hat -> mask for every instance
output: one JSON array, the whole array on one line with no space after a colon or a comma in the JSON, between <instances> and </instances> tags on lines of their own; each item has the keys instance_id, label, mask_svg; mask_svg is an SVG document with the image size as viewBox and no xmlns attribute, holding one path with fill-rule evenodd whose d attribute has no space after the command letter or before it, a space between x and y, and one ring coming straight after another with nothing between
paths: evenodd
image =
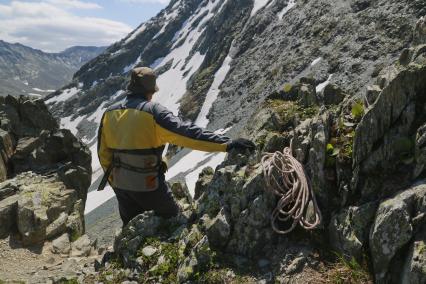
<instances>
[{"instance_id":1,"label":"hat","mask_svg":"<svg viewBox=\"0 0 426 284\"><path fill-rule=\"evenodd\" d=\"M133 69L131 73L131 78L130 82L127 87L128 90L134 93L140 93L144 94L149 93L156 93L159 89L156 83L157 77L152 69L147 67L139 67Z\"/></svg>"}]
</instances>

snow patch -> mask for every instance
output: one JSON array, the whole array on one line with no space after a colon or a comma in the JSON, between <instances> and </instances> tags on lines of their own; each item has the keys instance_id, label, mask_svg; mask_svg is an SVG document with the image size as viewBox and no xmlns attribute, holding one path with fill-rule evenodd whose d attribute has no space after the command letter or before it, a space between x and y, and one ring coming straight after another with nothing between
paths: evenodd
<instances>
[{"instance_id":1,"label":"snow patch","mask_svg":"<svg viewBox=\"0 0 426 284\"><path fill-rule=\"evenodd\" d=\"M311 66L313 66L320 62L322 59L322 57L319 57L317 58L313 61L312 62L310 65Z\"/></svg>"},{"instance_id":2,"label":"snow patch","mask_svg":"<svg viewBox=\"0 0 426 284\"><path fill-rule=\"evenodd\" d=\"M143 54L141 54L134 63L131 64L125 67L124 68L122 74L126 74L127 73L134 68L141 62L141 55Z\"/></svg>"},{"instance_id":3,"label":"snow patch","mask_svg":"<svg viewBox=\"0 0 426 284\"><path fill-rule=\"evenodd\" d=\"M154 100L161 103L172 112L177 115L180 103L179 102L181 98L185 93L188 80L199 68L206 57L199 52L195 52L191 57L191 52L199 38L205 29L203 25L214 16L213 12L220 1L216 1L210 0L206 5L197 9L197 10L190 18L182 29L178 41L185 39L184 43L178 47L174 45L171 51L162 61L157 67L161 67L171 60L178 63L167 71L159 76L157 82L161 90L154 96ZM198 23L197 27L192 27L196 20L207 11L207 13L203 19ZM227 2L223 1L222 7Z\"/></svg>"},{"instance_id":4,"label":"snow patch","mask_svg":"<svg viewBox=\"0 0 426 284\"><path fill-rule=\"evenodd\" d=\"M288 4L287 5L278 15L278 16L281 21L286 13L296 5L296 1L294 0L289 0Z\"/></svg>"},{"instance_id":5,"label":"snow patch","mask_svg":"<svg viewBox=\"0 0 426 284\"><path fill-rule=\"evenodd\" d=\"M64 128L69 130L75 135L77 135L78 131L77 127L80 122L86 117L84 116L80 116L74 119L72 119L72 115L67 117L61 118L60 123L61 128Z\"/></svg>"},{"instance_id":6,"label":"snow patch","mask_svg":"<svg viewBox=\"0 0 426 284\"><path fill-rule=\"evenodd\" d=\"M230 69L230 65L233 59L228 55L225 59L221 67L219 68L214 77L214 80L208 92L207 93L206 98L204 102L200 112L195 122L198 126L202 127L206 127L210 121L207 117L213 104L216 100L220 91L220 87L224 80Z\"/></svg>"},{"instance_id":7,"label":"snow patch","mask_svg":"<svg viewBox=\"0 0 426 284\"><path fill-rule=\"evenodd\" d=\"M150 66L151 69L156 69L156 67L158 67L163 61L165 57L159 57L161 58L157 58Z\"/></svg>"},{"instance_id":8,"label":"snow patch","mask_svg":"<svg viewBox=\"0 0 426 284\"><path fill-rule=\"evenodd\" d=\"M56 91L54 90L45 90L37 88L32 88L34 91L39 92L43 92L50 93Z\"/></svg>"},{"instance_id":9,"label":"snow patch","mask_svg":"<svg viewBox=\"0 0 426 284\"><path fill-rule=\"evenodd\" d=\"M146 29L146 25L144 24L141 25L141 26L134 31L133 32L129 37L125 40L124 45L126 45L133 41L139 34L143 33ZM120 50L115 52L111 55L116 55L118 53L122 51Z\"/></svg>"},{"instance_id":10,"label":"snow patch","mask_svg":"<svg viewBox=\"0 0 426 284\"><path fill-rule=\"evenodd\" d=\"M318 93L322 91L329 83L330 85L330 81L332 78L333 74L330 74L328 78L325 82L321 83L320 84L316 86L316 92Z\"/></svg>"},{"instance_id":11,"label":"snow patch","mask_svg":"<svg viewBox=\"0 0 426 284\"><path fill-rule=\"evenodd\" d=\"M185 180L189 190L191 196L194 196L195 192L195 185L199 178L199 176L203 169L207 167L211 167L214 169L224 161L226 157L227 153L217 153L210 157L210 158L207 162L201 165L189 174L185 176Z\"/></svg>"},{"instance_id":12,"label":"snow patch","mask_svg":"<svg viewBox=\"0 0 426 284\"><path fill-rule=\"evenodd\" d=\"M33 96L39 98L43 97L42 96L42 95L34 93L29 93L26 95Z\"/></svg>"},{"instance_id":13,"label":"snow patch","mask_svg":"<svg viewBox=\"0 0 426 284\"><path fill-rule=\"evenodd\" d=\"M251 12L251 17L253 16L269 2L271 0L254 0L254 4L253 8Z\"/></svg>"},{"instance_id":14,"label":"snow patch","mask_svg":"<svg viewBox=\"0 0 426 284\"><path fill-rule=\"evenodd\" d=\"M73 86L73 88L64 90L61 94L53 97L46 101L46 104L61 102L65 101L69 99L75 95L81 90Z\"/></svg>"},{"instance_id":15,"label":"snow patch","mask_svg":"<svg viewBox=\"0 0 426 284\"><path fill-rule=\"evenodd\" d=\"M111 187L112 186L107 185L103 191L92 191L88 193L87 198L84 214L88 214L115 196L115 194Z\"/></svg>"}]
</instances>

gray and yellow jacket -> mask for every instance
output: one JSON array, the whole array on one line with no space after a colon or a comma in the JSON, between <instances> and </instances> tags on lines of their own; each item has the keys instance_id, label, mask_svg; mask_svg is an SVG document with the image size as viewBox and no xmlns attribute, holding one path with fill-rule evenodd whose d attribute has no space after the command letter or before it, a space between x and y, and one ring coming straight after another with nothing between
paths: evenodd
<instances>
[{"instance_id":1,"label":"gray and yellow jacket","mask_svg":"<svg viewBox=\"0 0 426 284\"><path fill-rule=\"evenodd\" d=\"M134 191L152 191L157 189L160 183L164 181L164 175L161 171L162 155L166 143L172 144L197 150L209 152L226 152L228 143L232 142L230 138L207 131L190 122L185 122L164 107L157 103L147 101L142 95L129 94L123 104L109 108L104 114L99 128L98 139L98 157L105 173L104 182L108 179L113 188ZM104 185L99 187L99 191L103 189Z\"/></svg>"}]
</instances>

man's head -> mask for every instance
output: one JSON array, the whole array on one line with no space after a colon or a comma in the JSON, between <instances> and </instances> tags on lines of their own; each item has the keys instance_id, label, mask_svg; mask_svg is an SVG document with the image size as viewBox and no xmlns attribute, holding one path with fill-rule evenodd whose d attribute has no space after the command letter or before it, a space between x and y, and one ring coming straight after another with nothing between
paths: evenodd
<instances>
[{"instance_id":1,"label":"man's head","mask_svg":"<svg viewBox=\"0 0 426 284\"><path fill-rule=\"evenodd\" d=\"M135 94L141 94L145 96L150 99L154 93L158 91L159 89L156 83L157 77L152 69L147 67L139 67L132 70L131 74L131 78L130 82L127 87L128 90Z\"/></svg>"}]
</instances>

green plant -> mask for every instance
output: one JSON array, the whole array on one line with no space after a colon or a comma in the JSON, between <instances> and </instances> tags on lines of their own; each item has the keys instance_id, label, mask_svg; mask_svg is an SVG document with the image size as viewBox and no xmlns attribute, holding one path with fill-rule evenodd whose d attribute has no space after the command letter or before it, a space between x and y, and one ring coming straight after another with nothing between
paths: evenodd
<instances>
[{"instance_id":1,"label":"green plant","mask_svg":"<svg viewBox=\"0 0 426 284\"><path fill-rule=\"evenodd\" d=\"M78 284L78 282L77 278L68 279L64 278L62 278L56 283L61 284Z\"/></svg>"},{"instance_id":2,"label":"green plant","mask_svg":"<svg viewBox=\"0 0 426 284\"><path fill-rule=\"evenodd\" d=\"M343 256L339 254L335 253L337 257L337 262L335 263L330 275L329 276L332 283L341 284L369 283L372 283L372 278L369 272L368 273L367 261L365 261L361 264L353 257L348 260Z\"/></svg>"},{"instance_id":3,"label":"green plant","mask_svg":"<svg viewBox=\"0 0 426 284\"><path fill-rule=\"evenodd\" d=\"M352 104L352 106L351 113L353 118L358 121L363 117L364 113L364 103L363 105L362 101L357 101Z\"/></svg>"},{"instance_id":4,"label":"green plant","mask_svg":"<svg viewBox=\"0 0 426 284\"><path fill-rule=\"evenodd\" d=\"M290 92L292 89L292 85L289 83L285 83L283 86L283 91L286 93Z\"/></svg>"}]
</instances>

